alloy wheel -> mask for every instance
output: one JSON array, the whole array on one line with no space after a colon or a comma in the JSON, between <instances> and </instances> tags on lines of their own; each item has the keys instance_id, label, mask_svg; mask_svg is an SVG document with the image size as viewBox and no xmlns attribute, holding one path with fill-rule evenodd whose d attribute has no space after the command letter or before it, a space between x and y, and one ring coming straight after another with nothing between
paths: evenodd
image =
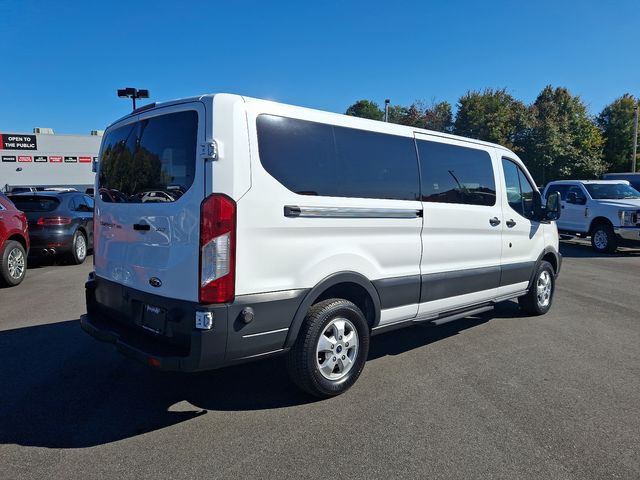
<instances>
[{"instance_id":1,"label":"alloy wheel","mask_svg":"<svg viewBox=\"0 0 640 480\"><path fill-rule=\"evenodd\" d=\"M536 288L537 300L540 307L544 308L548 306L550 302L551 298L552 288L552 279L550 274L547 270L543 270L540 274L538 278Z\"/></svg>"},{"instance_id":2,"label":"alloy wheel","mask_svg":"<svg viewBox=\"0 0 640 480\"><path fill-rule=\"evenodd\" d=\"M325 327L318 340L316 350L316 358L317 366L320 372L325 378L335 381L344 378L353 366L357 357L358 353L359 340L357 331L352 322L344 318L335 318Z\"/></svg>"},{"instance_id":3,"label":"alloy wheel","mask_svg":"<svg viewBox=\"0 0 640 480\"><path fill-rule=\"evenodd\" d=\"M25 269L25 258L23 252L18 248L14 248L9 252L8 259L8 270L9 274L14 280L18 280L23 276Z\"/></svg>"}]
</instances>

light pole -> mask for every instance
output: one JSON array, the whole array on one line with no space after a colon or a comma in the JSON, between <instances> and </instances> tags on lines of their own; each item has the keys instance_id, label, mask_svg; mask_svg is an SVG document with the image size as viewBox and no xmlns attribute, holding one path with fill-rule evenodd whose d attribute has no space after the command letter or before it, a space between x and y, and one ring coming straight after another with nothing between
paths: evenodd
<instances>
[{"instance_id":1,"label":"light pole","mask_svg":"<svg viewBox=\"0 0 640 480\"><path fill-rule=\"evenodd\" d=\"M385 99L384 104L384 122L388 122L389 120L389 109L390 99Z\"/></svg>"},{"instance_id":2,"label":"light pole","mask_svg":"<svg viewBox=\"0 0 640 480\"><path fill-rule=\"evenodd\" d=\"M117 92L119 98L131 98L133 105L133 110L137 109L136 108L136 98L149 98L149 90L145 89L138 89L129 87L122 89L118 89Z\"/></svg>"},{"instance_id":3,"label":"light pole","mask_svg":"<svg viewBox=\"0 0 640 480\"><path fill-rule=\"evenodd\" d=\"M637 152L638 130L638 120L639 108L640 100L638 100L635 107L634 112L634 128L633 145L632 168L632 172L635 173L636 171L636 158Z\"/></svg>"}]
</instances>

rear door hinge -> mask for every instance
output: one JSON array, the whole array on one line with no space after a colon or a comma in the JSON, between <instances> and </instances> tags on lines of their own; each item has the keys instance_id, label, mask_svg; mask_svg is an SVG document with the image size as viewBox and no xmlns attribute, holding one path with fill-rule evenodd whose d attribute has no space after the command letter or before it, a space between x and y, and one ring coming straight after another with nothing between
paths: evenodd
<instances>
[{"instance_id":1,"label":"rear door hinge","mask_svg":"<svg viewBox=\"0 0 640 480\"><path fill-rule=\"evenodd\" d=\"M211 160L218 160L219 157L218 152L218 146L216 142L212 141L201 145L201 153L202 157L206 160L210 159Z\"/></svg>"}]
</instances>

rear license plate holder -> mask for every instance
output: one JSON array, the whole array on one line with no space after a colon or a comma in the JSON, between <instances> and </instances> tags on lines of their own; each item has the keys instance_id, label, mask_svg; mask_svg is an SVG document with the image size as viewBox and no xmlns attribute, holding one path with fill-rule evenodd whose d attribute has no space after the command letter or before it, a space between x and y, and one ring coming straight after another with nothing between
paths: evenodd
<instances>
[{"instance_id":1,"label":"rear license plate holder","mask_svg":"<svg viewBox=\"0 0 640 480\"><path fill-rule=\"evenodd\" d=\"M166 328L166 310L162 308L147 304L143 305L142 326L145 329L160 335L164 335Z\"/></svg>"}]
</instances>

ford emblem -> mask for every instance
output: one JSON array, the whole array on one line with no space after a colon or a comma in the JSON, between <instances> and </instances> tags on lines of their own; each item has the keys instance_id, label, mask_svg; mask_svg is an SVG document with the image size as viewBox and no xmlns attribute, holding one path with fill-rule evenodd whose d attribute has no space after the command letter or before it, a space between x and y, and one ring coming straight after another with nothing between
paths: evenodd
<instances>
[{"instance_id":1,"label":"ford emblem","mask_svg":"<svg viewBox=\"0 0 640 480\"><path fill-rule=\"evenodd\" d=\"M161 280L156 277L153 277L149 279L149 284L154 287L160 287L162 284Z\"/></svg>"}]
</instances>

